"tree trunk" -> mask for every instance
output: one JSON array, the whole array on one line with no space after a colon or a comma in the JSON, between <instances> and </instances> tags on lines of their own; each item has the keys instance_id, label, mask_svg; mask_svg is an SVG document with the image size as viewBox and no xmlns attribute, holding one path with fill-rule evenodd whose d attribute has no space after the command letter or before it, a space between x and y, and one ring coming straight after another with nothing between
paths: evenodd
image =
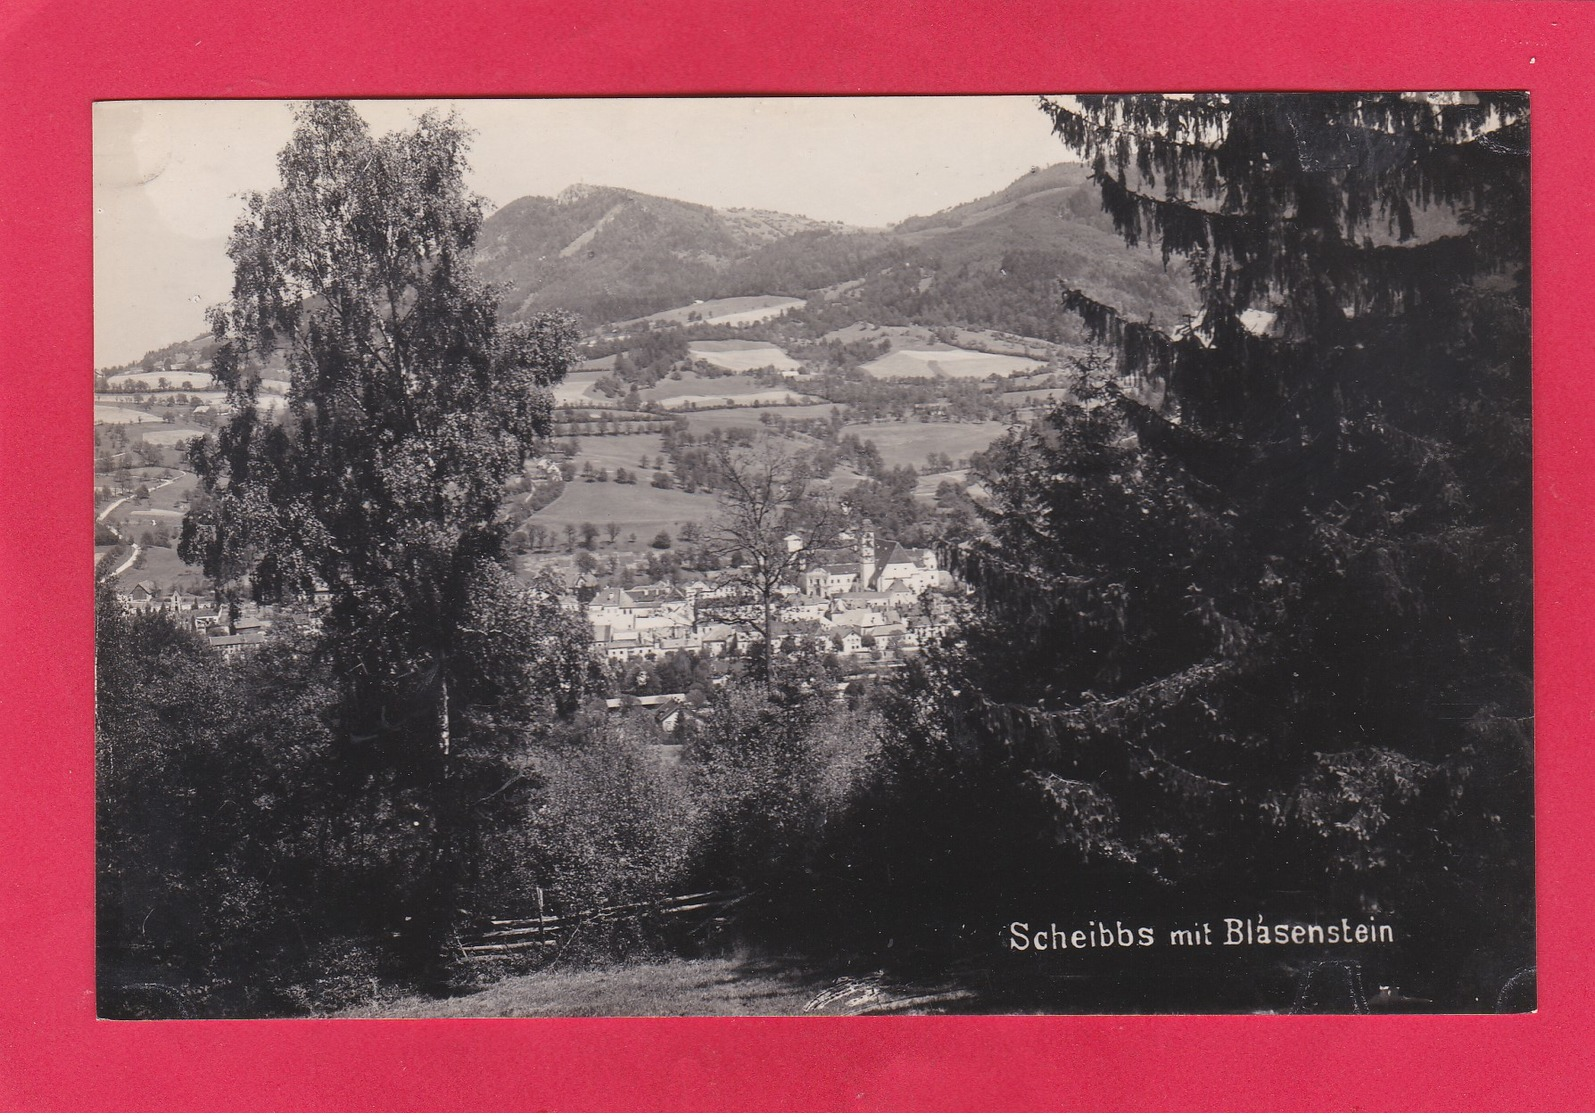
<instances>
[{"instance_id":1,"label":"tree trunk","mask_svg":"<svg viewBox=\"0 0 1595 1117\"><path fill-rule=\"evenodd\" d=\"M449 695L446 677L446 672L440 669L440 682L441 694L439 707L440 737L441 756L447 757L450 753L451 744L450 731Z\"/></svg>"},{"instance_id":2,"label":"tree trunk","mask_svg":"<svg viewBox=\"0 0 1595 1117\"><path fill-rule=\"evenodd\" d=\"M763 596L763 609L764 623L763 627L764 647L764 680L767 688L773 687L774 625L772 594L767 590Z\"/></svg>"}]
</instances>

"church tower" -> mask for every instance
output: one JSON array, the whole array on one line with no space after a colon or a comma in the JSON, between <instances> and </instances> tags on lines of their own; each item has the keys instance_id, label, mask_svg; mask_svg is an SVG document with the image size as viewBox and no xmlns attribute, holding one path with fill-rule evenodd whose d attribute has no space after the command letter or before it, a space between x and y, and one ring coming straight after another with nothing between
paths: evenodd
<instances>
[{"instance_id":1,"label":"church tower","mask_svg":"<svg viewBox=\"0 0 1595 1117\"><path fill-rule=\"evenodd\" d=\"M859 590L871 588L876 568L875 535L873 527L867 526L861 530L858 550L859 556Z\"/></svg>"}]
</instances>

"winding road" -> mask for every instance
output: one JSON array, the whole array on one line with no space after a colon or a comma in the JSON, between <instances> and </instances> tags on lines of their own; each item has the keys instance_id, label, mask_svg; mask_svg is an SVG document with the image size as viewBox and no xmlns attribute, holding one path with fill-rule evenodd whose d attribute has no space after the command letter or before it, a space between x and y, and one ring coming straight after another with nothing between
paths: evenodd
<instances>
[{"instance_id":1,"label":"winding road","mask_svg":"<svg viewBox=\"0 0 1595 1117\"><path fill-rule=\"evenodd\" d=\"M132 551L127 559L111 572L111 577L117 577L134 566L142 551L140 543L133 542ZM131 498L123 495L110 504L96 517L96 523L105 523L107 516L123 503ZM170 484L179 479L175 477L160 481L149 489L151 493L160 488ZM114 526L109 527L122 541L126 542L126 538L120 530Z\"/></svg>"}]
</instances>

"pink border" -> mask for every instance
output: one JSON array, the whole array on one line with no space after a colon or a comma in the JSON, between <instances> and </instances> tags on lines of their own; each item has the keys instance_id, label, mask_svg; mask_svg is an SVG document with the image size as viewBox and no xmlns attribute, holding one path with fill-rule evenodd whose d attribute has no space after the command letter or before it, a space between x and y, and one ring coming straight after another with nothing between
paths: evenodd
<instances>
[{"instance_id":1,"label":"pink border","mask_svg":"<svg viewBox=\"0 0 1595 1117\"><path fill-rule=\"evenodd\" d=\"M1300 4L1166 0L1066 4L1005 0L837 0L775 5L728 1L493 4L472 0L78 3L13 0L0 18L0 483L11 514L0 542L0 991L0 1107L28 1109L1146 1108L1588 1108L1595 1099L1589 1006L1595 985L1595 903L1585 833L1595 800L1585 742L1595 711L1595 629L1587 567L1595 483L1586 446L1595 386L1588 372L1591 261L1595 261L1594 112L1589 80L1595 13L1587 4L1345 0ZM92 655L88 517L91 332L90 102L95 98L792 92L848 93L1311 88L1530 88L1534 111L1541 1012L1522 1018L1156 1018L394 1022L101 1023L94 1020L92 954Z\"/></svg>"}]
</instances>

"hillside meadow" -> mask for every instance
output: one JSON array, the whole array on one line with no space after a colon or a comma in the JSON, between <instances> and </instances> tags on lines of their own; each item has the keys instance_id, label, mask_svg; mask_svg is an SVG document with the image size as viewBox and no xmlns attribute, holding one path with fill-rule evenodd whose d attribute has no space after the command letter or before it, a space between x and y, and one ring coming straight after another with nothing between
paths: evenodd
<instances>
[{"instance_id":1,"label":"hillside meadow","mask_svg":"<svg viewBox=\"0 0 1595 1117\"><path fill-rule=\"evenodd\" d=\"M562 495L537 513L532 520L546 527L562 529L565 524L577 525L588 522L601 526L613 522L627 532L635 532L644 542L663 529L675 537L685 522L708 522L717 511L717 500L711 495L655 488L644 481L634 485L609 482L585 482L578 480L566 485Z\"/></svg>"},{"instance_id":2,"label":"hillside meadow","mask_svg":"<svg viewBox=\"0 0 1595 1117\"><path fill-rule=\"evenodd\" d=\"M1008 429L1006 424L994 421L952 423L936 422L899 421L848 425L842 429L843 436L853 435L863 442L873 442L887 466L924 466L932 452L942 453L956 461L987 448Z\"/></svg>"}]
</instances>

